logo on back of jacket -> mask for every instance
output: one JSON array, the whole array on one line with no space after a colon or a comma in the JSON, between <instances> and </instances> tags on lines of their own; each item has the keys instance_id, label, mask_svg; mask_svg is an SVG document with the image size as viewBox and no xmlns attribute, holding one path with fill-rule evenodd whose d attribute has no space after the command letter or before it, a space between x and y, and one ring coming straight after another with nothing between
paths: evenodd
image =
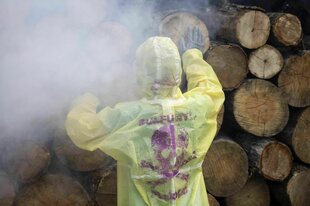
<instances>
[{"instance_id":1,"label":"logo on back of jacket","mask_svg":"<svg viewBox=\"0 0 310 206\"><path fill-rule=\"evenodd\" d=\"M196 117L189 113L182 113L174 115L164 115L152 117L148 119L139 119L139 126L146 126L155 124L160 126L160 128L154 131L151 137L151 146L154 153L154 159L157 161L140 160L140 167L146 170L150 170L154 172L158 173L159 178L154 180L147 181L152 194L163 200L169 201L170 200L176 200L188 192L188 187L189 173L181 171L181 168L196 157L195 151L190 154L186 151L188 147L189 141L188 134L184 127L176 127L174 123L194 120ZM166 188L171 188L171 184L172 178L175 183L171 191Z\"/></svg>"}]
</instances>

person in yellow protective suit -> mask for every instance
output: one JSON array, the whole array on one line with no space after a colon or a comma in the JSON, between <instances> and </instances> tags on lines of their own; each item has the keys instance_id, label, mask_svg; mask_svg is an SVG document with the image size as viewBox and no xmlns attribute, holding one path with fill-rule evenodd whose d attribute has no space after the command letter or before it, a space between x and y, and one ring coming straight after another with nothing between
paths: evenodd
<instances>
[{"instance_id":1,"label":"person in yellow protective suit","mask_svg":"<svg viewBox=\"0 0 310 206\"><path fill-rule=\"evenodd\" d=\"M187 49L182 57L183 67L187 77L188 85L188 91L183 95L179 88L182 72L180 55L175 44L168 37L153 37L144 42L137 50L136 55L137 79L144 96L140 101L120 103L113 108L107 107L98 113L95 111L100 101L93 95L88 93L77 99L67 117L66 124L67 133L78 147L91 151L98 148L117 160L117 170L118 206L208 206L208 200L201 166L207 151L216 133L217 127L217 115L224 101L224 94L219 81L210 65L203 60L201 51L193 47L201 48L202 34L197 28L190 31L190 36L187 40L183 39L183 48Z\"/></svg>"}]
</instances>

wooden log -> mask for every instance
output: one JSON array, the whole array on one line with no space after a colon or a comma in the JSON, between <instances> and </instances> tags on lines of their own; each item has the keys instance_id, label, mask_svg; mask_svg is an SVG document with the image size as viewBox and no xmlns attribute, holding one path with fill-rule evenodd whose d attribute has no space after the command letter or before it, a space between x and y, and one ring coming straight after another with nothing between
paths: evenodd
<instances>
[{"instance_id":1,"label":"wooden log","mask_svg":"<svg viewBox=\"0 0 310 206\"><path fill-rule=\"evenodd\" d=\"M265 45L250 53L249 57L248 66L250 72L255 76L259 78L265 79L269 79L273 77L282 69L284 62L283 58L280 52L275 48L269 45Z\"/></svg>"},{"instance_id":2,"label":"wooden log","mask_svg":"<svg viewBox=\"0 0 310 206\"><path fill-rule=\"evenodd\" d=\"M57 157L63 164L74 170L79 171L84 171L82 172L90 171L104 167L111 163L111 158L99 150L96 150L92 152L81 149L77 147L67 135L64 129L60 129L55 133L55 137L53 145L54 150Z\"/></svg>"},{"instance_id":3,"label":"wooden log","mask_svg":"<svg viewBox=\"0 0 310 206\"><path fill-rule=\"evenodd\" d=\"M289 177L283 182L272 182L268 185L270 185L271 193L276 201L277 205L286 206L308 206L310 201L310 170L308 167L299 165L295 165Z\"/></svg>"},{"instance_id":4,"label":"wooden log","mask_svg":"<svg viewBox=\"0 0 310 206\"><path fill-rule=\"evenodd\" d=\"M184 37L186 38L188 33L188 29L191 28L198 27L201 31L204 37L204 47L202 52L205 53L208 49L210 45L209 34L207 27L205 25L199 18L192 14L187 12L175 11L169 11L161 15L163 16L159 26L159 33L161 36L165 36L170 37L175 44L179 47L181 38ZM184 72L183 71L180 87L182 91L186 91L186 76Z\"/></svg>"},{"instance_id":5,"label":"wooden log","mask_svg":"<svg viewBox=\"0 0 310 206\"><path fill-rule=\"evenodd\" d=\"M233 112L232 116L240 127L244 130L248 132L257 136L266 137L272 136L277 134L282 131L286 124L288 120L289 116L289 111L287 103L281 92L278 87L267 81L258 79L248 79L235 91L228 103L231 111Z\"/></svg>"},{"instance_id":6,"label":"wooden log","mask_svg":"<svg viewBox=\"0 0 310 206\"><path fill-rule=\"evenodd\" d=\"M267 41L269 36L270 30L270 20L266 14L259 10L253 10L236 6L232 6L228 7L222 8L218 10L210 8L204 13L201 14L200 17L206 24L211 34L214 33L217 38L227 40L227 41L237 43L248 49L255 49L260 47L264 45Z\"/></svg>"},{"instance_id":7,"label":"wooden log","mask_svg":"<svg viewBox=\"0 0 310 206\"><path fill-rule=\"evenodd\" d=\"M223 105L217 117L217 134L221 128L223 121L224 114L225 110L225 108Z\"/></svg>"},{"instance_id":8,"label":"wooden log","mask_svg":"<svg viewBox=\"0 0 310 206\"><path fill-rule=\"evenodd\" d=\"M242 147L246 152L248 156L249 162L249 167L252 174L257 172L267 179L275 181L283 181L290 173L292 166L292 154L289 148L284 144L275 140L256 137L252 135L248 134L238 134L234 138Z\"/></svg>"},{"instance_id":9,"label":"wooden log","mask_svg":"<svg viewBox=\"0 0 310 206\"><path fill-rule=\"evenodd\" d=\"M220 206L220 205L216 199L210 194L208 194L209 206Z\"/></svg>"},{"instance_id":10,"label":"wooden log","mask_svg":"<svg viewBox=\"0 0 310 206\"><path fill-rule=\"evenodd\" d=\"M299 44L302 39L302 28L301 23L298 17L292 14L288 13L268 13L267 15L269 16L271 23L271 40L274 44L288 46L295 46Z\"/></svg>"},{"instance_id":11,"label":"wooden log","mask_svg":"<svg viewBox=\"0 0 310 206\"><path fill-rule=\"evenodd\" d=\"M15 141L10 141L4 144L6 145L2 149L3 154L2 159L3 166L6 172L15 179L23 183L28 183L34 181L42 175L47 169L49 165L50 161L50 154L48 149L38 144L31 141Z\"/></svg>"},{"instance_id":12,"label":"wooden log","mask_svg":"<svg viewBox=\"0 0 310 206\"><path fill-rule=\"evenodd\" d=\"M234 141L223 135L220 135L212 144L206 156L202 167L203 169L203 174L205 179L207 191L211 194L220 197L225 197L229 196L238 191L243 187L247 180L248 176L248 159L246 154L244 150L236 143Z\"/></svg>"},{"instance_id":13,"label":"wooden log","mask_svg":"<svg viewBox=\"0 0 310 206\"><path fill-rule=\"evenodd\" d=\"M279 75L278 81L278 85L280 89L284 92L288 100L288 104L294 107L304 107L310 105L310 86L309 88L310 80L310 51L305 51L300 55L295 55L291 56L286 59L284 67Z\"/></svg>"},{"instance_id":14,"label":"wooden log","mask_svg":"<svg viewBox=\"0 0 310 206\"><path fill-rule=\"evenodd\" d=\"M248 72L247 63L247 57L245 53L242 48L237 45L233 44L223 44L216 42L212 42L210 49L206 53L204 58L213 68L222 85L224 90L231 90L239 87L242 82L246 77Z\"/></svg>"},{"instance_id":15,"label":"wooden log","mask_svg":"<svg viewBox=\"0 0 310 206\"><path fill-rule=\"evenodd\" d=\"M309 137L310 131L310 107L305 108L301 113L298 112L291 115L290 119L286 127L283 131L279 136L279 139L284 141L286 144L290 145L295 154L298 158L299 159L305 163L310 164L310 135Z\"/></svg>"},{"instance_id":16,"label":"wooden log","mask_svg":"<svg viewBox=\"0 0 310 206\"><path fill-rule=\"evenodd\" d=\"M15 191L13 183L11 181L8 176L5 172L0 170L0 205L3 206L12 206L14 201L15 195Z\"/></svg>"},{"instance_id":17,"label":"wooden log","mask_svg":"<svg viewBox=\"0 0 310 206\"><path fill-rule=\"evenodd\" d=\"M229 206L269 206L270 204L270 195L269 188L264 179L258 176L252 176L247 182L245 186L242 189L231 196L225 198L226 205Z\"/></svg>"},{"instance_id":18,"label":"wooden log","mask_svg":"<svg viewBox=\"0 0 310 206\"><path fill-rule=\"evenodd\" d=\"M197 17L194 15L187 12L174 12L169 15L166 15L161 22L159 28L159 32L161 36L165 36L170 37L177 46L179 46L181 38L187 36L188 28L198 27L201 30L204 37L204 41L205 45L204 46L203 53L207 51L209 47L210 44L209 39L209 33L207 28L203 22Z\"/></svg>"},{"instance_id":19,"label":"wooden log","mask_svg":"<svg viewBox=\"0 0 310 206\"><path fill-rule=\"evenodd\" d=\"M40 178L38 181L26 187L17 195L15 204L16 206L33 205L33 206L40 205L46 205L69 206L74 206L78 205L89 206L91 205L90 198L87 193L79 183L75 180L69 177L61 175L50 174Z\"/></svg>"},{"instance_id":20,"label":"wooden log","mask_svg":"<svg viewBox=\"0 0 310 206\"><path fill-rule=\"evenodd\" d=\"M110 169L98 171L92 176L96 179L93 180L95 185L95 198L98 205L99 206L112 206L116 205L117 199L117 175L116 169L115 167Z\"/></svg>"}]
</instances>

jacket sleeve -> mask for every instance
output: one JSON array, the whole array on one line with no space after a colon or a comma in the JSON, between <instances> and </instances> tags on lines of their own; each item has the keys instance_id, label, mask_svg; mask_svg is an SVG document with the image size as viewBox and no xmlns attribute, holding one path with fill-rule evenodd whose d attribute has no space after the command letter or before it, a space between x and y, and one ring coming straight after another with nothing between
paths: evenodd
<instances>
[{"instance_id":1,"label":"jacket sleeve","mask_svg":"<svg viewBox=\"0 0 310 206\"><path fill-rule=\"evenodd\" d=\"M66 129L68 135L77 146L83 149L87 150L92 151L98 148L105 139L105 135L109 133L111 130L112 125L102 121L99 114L97 114L96 109L99 104L99 99L90 93L86 93L75 101L71 110L68 114L66 120ZM108 115L111 108L106 108L105 110Z\"/></svg>"},{"instance_id":2,"label":"jacket sleeve","mask_svg":"<svg viewBox=\"0 0 310 206\"><path fill-rule=\"evenodd\" d=\"M186 74L188 83L188 92L192 95L198 94L203 95L208 95L212 100L214 104L213 110L217 116L221 108L225 98L223 92L222 87L215 73L210 65L206 62L203 59L202 53L197 49L190 49L185 52L182 57L183 65L184 70Z\"/></svg>"}]
</instances>

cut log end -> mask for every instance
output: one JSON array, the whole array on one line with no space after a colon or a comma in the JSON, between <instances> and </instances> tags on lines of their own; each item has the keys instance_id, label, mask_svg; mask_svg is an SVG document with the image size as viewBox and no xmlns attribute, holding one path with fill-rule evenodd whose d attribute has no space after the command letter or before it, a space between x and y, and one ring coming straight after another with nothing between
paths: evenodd
<instances>
[{"instance_id":1,"label":"cut log end","mask_svg":"<svg viewBox=\"0 0 310 206\"><path fill-rule=\"evenodd\" d=\"M220 206L220 205L216 199L210 194L208 194L208 196L209 206Z\"/></svg>"},{"instance_id":2,"label":"cut log end","mask_svg":"<svg viewBox=\"0 0 310 206\"><path fill-rule=\"evenodd\" d=\"M308 206L310 201L310 171L308 170L305 171L303 171L296 174L289 180L287 187L287 193L289 197L292 206Z\"/></svg>"},{"instance_id":3,"label":"cut log end","mask_svg":"<svg viewBox=\"0 0 310 206\"><path fill-rule=\"evenodd\" d=\"M302 28L301 23L298 17L294 15L287 13L282 13L275 18L274 23L272 26L272 31L275 37L278 41L286 46L293 46L299 44L302 38Z\"/></svg>"},{"instance_id":4,"label":"cut log end","mask_svg":"<svg viewBox=\"0 0 310 206\"><path fill-rule=\"evenodd\" d=\"M211 48L207 53L206 61L211 65L218 77L224 90L231 90L235 88L239 87L243 80L245 79L248 72L247 65L247 58L245 53L242 48L236 45L218 45Z\"/></svg>"},{"instance_id":5,"label":"cut log end","mask_svg":"<svg viewBox=\"0 0 310 206\"><path fill-rule=\"evenodd\" d=\"M230 195L239 190L243 187L247 180L248 176L248 161L247 156L244 150L236 143L230 140L224 139L219 139L214 141L209 150L206 156L205 160L203 164L203 172L206 183L207 191L216 196L225 197Z\"/></svg>"},{"instance_id":6,"label":"cut log end","mask_svg":"<svg viewBox=\"0 0 310 206\"><path fill-rule=\"evenodd\" d=\"M260 167L260 173L266 178L270 180L272 180L283 181L290 173L292 166L292 155L290 149L285 145L279 142L273 142L269 144L264 148L264 149L261 156Z\"/></svg>"},{"instance_id":7,"label":"cut log end","mask_svg":"<svg viewBox=\"0 0 310 206\"><path fill-rule=\"evenodd\" d=\"M287 123L289 115L289 112L287 104L280 91L275 85L266 81L257 79L250 79L240 86L240 87L236 92L233 99L233 113L235 118L237 122L241 127L241 128L250 133L259 136L272 136L282 131Z\"/></svg>"},{"instance_id":8,"label":"cut log end","mask_svg":"<svg viewBox=\"0 0 310 206\"><path fill-rule=\"evenodd\" d=\"M160 24L159 31L160 35L170 37L177 46L178 46L181 39L183 37L187 35L188 28L192 28L196 26L200 29L204 37L205 47L204 45L203 53L207 51L209 47L210 44L209 39L209 33L207 28L203 22L200 19L193 15L189 13L185 12L176 12L167 16L162 20Z\"/></svg>"},{"instance_id":9,"label":"cut log end","mask_svg":"<svg viewBox=\"0 0 310 206\"><path fill-rule=\"evenodd\" d=\"M250 49L254 49L263 46L267 41L269 36L270 30L270 21L267 15L260 11L253 10L249 10L245 12L244 13L239 19L237 23L236 30L236 36L242 46L243 46Z\"/></svg>"},{"instance_id":10,"label":"cut log end","mask_svg":"<svg viewBox=\"0 0 310 206\"><path fill-rule=\"evenodd\" d=\"M248 180L245 186L239 191L231 196L230 196L225 199L227 206L247 206L254 205L265 206L269 206L270 202L270 197L268 185L266 183L262 178L256 177L252 177L252 178Z\"/></svg>"},{"instance_id":11,"label":"cut log end","mask_svg":"<svg viewBox=\"0 0 310 206\"><path fill-rule=\"evenodd\" d=\"M12 183L7 175L7 174L2 171L0 171L0 205L3 206L12 206L15 196L15 192L14 187Z\"/></svg>"},{"instance_id":12,"label":"cut log end","mask_svg":"<svg viewBox=\"0 0 310 206\"><path fill-rule=\"evenodd\" d=\"M294 130L293 136L292 139L292 146L298 158L304 162L308 164L310 164L310 134L310 107L307 107L303 112L297 122L297 124Z\"/></svg>"},{"instance_id":13,"label":"cut log end","mask_svg":"<svg viewBox=\"0 0 310 206\"><path fill-rule=\"evenodd\" d=\"M18 195L16 199L16 206L31 205L49 205L70 206L81 205L86 206L90 206L90 198L86 192L78 182L68 177L59 175L48 175L43 177L33 184L29 186Z\"/></svg>"},{"instance_id":14,"label":"cut log end","mask_svg":"<svg viewBox=\"0 0 310 206\"><path fill-rule=\"evenodd\" d=\"M280 52L275 48L269 45L264 45L264 46L252 52L249 58L248 66L251 73L257 77L260 78L265 79L269 79L276 75L282 68L284 63L283 57L282 56Z\"/></svg>"},{"instance_id":15,"label":"cut log end","mask_svg":"<svg viewBox=\"0 0 310 206\"><path fill-rule=\"evenodd\" d=\"M288 102L290 106L297 107L304 107L310 105L310 86L309 88L310 80L310 52L306 51L303 55L299 56L292 56L287 59L284 67L280 73L278 80L278 85L281 90L285 93L288 98Z\"/></svg>"},{"instance_id":16,"label":"cut log end","mask_svg":"<svg viewBox=\"0 0 310 206\"><path fill-rule=\"evenodd\" d=\"M8 173L14 178L24 183L28 183L33 181L40 177L47 169L49 165L50 161L50 154L48 149L31 141L20 141L22 142L8 143L5 148L6 152L4 156L2 162L3 160L4 167Z\"/></svg>"},{"instance_id":17,"label":"cut log end","mask_svg":"<svg viewBox=\"0 0 310 206\"><path fill-rule=\"evenodd\" d=\"M110 160L110 159L107 155L102 152L98 150L96 150L92 152L81 149L74 145L74 144L71 140L67 135L65 131L66 130L58 130L56 133L54 143L54 150L58 158L61 162L69 167L74 170L79 171L91 171L100 168L109 164Z\"/></svg>"}]
</instances>

